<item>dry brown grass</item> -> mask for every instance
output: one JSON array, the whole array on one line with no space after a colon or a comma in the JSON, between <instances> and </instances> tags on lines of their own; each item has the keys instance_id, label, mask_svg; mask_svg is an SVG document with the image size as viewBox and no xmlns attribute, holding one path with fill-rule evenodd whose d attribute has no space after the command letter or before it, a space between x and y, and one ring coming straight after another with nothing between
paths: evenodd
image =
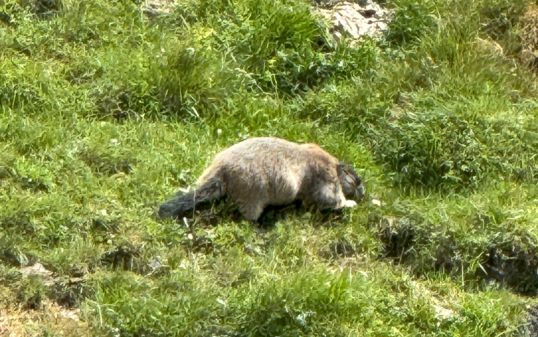
<instances>
[{"instance_id":1,"label":"dry brown grass","mask_svg":"<svg viewBox=\"0 0 538 337\"><path fill-rule=\"evenodd\" d=\"M80 313L79 309L71 310L66 309L54 303L45 303L42 310L31 310L27 311L16 308L0 308L0 336L5 337L15 337L26 336L30 337L37 336L42 336L46 333L59 336L77 336L81 337L92 336L91 332L86 323L79 318Z\"/></svg>"},{"instance_id":2,"label":"dry brown grass","mask_svg":"<svg viewBox=\"0 0 538 337\"><path fill-rule=\"evenodd\" d=\"M522 63L529 67L535 71L538 71L538 4L530 3L526 12L521 21L521 35L523 48L520 56Z\"/></svg>"}]
</instances>

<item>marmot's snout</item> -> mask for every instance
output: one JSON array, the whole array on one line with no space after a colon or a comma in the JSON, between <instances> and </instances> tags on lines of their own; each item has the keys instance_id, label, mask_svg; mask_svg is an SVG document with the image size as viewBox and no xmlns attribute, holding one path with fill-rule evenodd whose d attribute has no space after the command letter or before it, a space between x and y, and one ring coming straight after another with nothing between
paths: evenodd
<instances>
[{"instance_id":1,"label":"marmot's snout","mask_svg":"<svg viewBox=\"0 0 538 337\"><path fill-rule=\"evenodd\" d=\"M359 201L361 201L364 197L366 193L366 191L362 183L361 183L356 190L355 196L354 200Z\"/></svg>"}]
</instances>

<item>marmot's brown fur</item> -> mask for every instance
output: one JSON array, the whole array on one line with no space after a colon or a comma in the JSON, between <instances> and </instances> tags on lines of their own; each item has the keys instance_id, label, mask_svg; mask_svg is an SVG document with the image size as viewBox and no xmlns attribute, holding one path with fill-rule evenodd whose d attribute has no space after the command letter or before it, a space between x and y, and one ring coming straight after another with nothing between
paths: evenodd
<instances>
[{"instance_id":1,"label":"marmot's brown fur","mask_svg":"<svg viewBox=\"0 0 538 337\"><path fill-rule=\"evenodd\" d=\"M160 205L159 214L162 218L184 216L190 212L199 204L227 196L237 205L240 212L247 220L254 221L258 219L267 205L286 205L298 200L308 205L317 205L321 210L356 206L355 200L360 200L365 195L361 179L352 167L343 163L315 144L298 144L282 139L270 137L257 137L240 142L219 153L211 164L203 173L199 179L197 189Z\"/></svg>"}]
</instances>

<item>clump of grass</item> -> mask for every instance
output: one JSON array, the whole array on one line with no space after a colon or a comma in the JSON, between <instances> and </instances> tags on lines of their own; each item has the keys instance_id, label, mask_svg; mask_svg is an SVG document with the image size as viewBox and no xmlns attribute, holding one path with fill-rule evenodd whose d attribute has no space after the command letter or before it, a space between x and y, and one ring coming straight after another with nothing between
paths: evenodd
<instances>
[{"instance_id":1,"label":"clump of grass","mask_svg":"<svg viewBox=\"0 0 538 337\"><path fill-rule=\"evenodd\" d=\"M165 109L164 113L172 114L189 115L195 118L218 115L222 102L235 91L234 84L237 80L232 72L223 69L217 54L211 50L210 44L195 40L190 43L188 41L172 47L167 53L161 69L162 76L159 80L158 88L163 98Z\"/></svg>"},{"instance_id":2,"label":"clump of grass","mask_svg":"<svg viewBox=\"0 0 538 337\"><path fill-rule=\"evenodd\" d=\"M421 38L430 31L435 30L437 23L435 16L437 4L435 1L428 1L414 2L405 0L394 2L396 9L388 31L386 35L386 41L390 44L398 46L404 46L415 45L421 42Z\"/></svg>"},{"instance_id":3,"label":"clump of grass","mask_svg":"<svg viewBox=\"0 0 538 337\"><path fill-rule=\"evenodd\" d=\"M494 177L517 180L532 179L534 144L531 135L533 115L520 97L533 92L531 83L519 77L526 70L511 66L509 62L483 49L473 47L480 32L480 11L486 3L473 7L463 7L476 17L475 21L455 24L459 17L452 15L440 16L437 26L420 30L422 44L416 45L403 43L402 49L388 51L378 57L378 66L371 70L369 77L360 77L351 83L310 96L305 107L305 116L335 125L341 124L346 130L351 124L361 141L367 142L379 161L386 165L396 184L404 188L461 192L477 188ZM522 124L507 124L506 114L518 114ZM427 2L433 12L434 4ZM470 48L460 48L466 44Z\"/></svg>"},{"instance_id":4,"label":"clump of grass","mask_svg":"<svg viewBox=\"0 0 538 337\"><path fill-rule=\"evenodd\" d=\"M249 86L253 89L261 89L267 91L275 91L282 95L295 95L317 87L326 82L330 82L342 67L345 55L335 57L331 52L332 48L326 32L318 22L307 4L300 1L271 2L254 0L239 3L204 1L188 2L179 7L178 14L187 24L197 26L200 22L213 27L214 46L226 55L230 67L237 67L247 73L253 81ZM346 47L340 46L337 52L345 53ZM339 71L349 77L351 72ZM360 61L350 60L354 65ZM346 53L357 53L348 49ZM363 48L358 51L368 50Z\"/></svg>"}]
</instances>

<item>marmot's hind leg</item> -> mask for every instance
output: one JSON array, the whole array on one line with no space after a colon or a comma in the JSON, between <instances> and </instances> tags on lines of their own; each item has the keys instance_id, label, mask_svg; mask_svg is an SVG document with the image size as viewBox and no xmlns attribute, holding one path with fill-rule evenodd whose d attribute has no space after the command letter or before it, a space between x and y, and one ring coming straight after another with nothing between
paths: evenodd
<instances>
[{"instance_id":1,"label":"marmot's hind leg","mask_svg":"<svg viewBox=\"0 0 538 337\"><path fill-rule=\"evenodd\" d=\"M261 202L255 202L252 201L248 202L238 202L238 207L239 211L244 217L246 219L249 221L257 221L263 212L264 208L265 208L265 204Z\"/></svg>"}]
</instances>

